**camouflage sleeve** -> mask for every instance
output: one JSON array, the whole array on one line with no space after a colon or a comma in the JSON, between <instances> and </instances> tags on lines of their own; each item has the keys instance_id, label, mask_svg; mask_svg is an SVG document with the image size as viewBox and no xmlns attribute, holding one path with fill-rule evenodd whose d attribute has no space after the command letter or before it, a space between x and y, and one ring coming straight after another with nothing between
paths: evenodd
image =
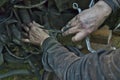
<instances>
[{"instance_id":1,"label":"camouflage sleeve","mask_svg":"<svg viewBox=\"0 0 120 80\"><path fill-rule=\"evenodd\" d=\"M42 46L43 48L43 60L42 60L44 67L47 71L55 72L55 73L60 79L61 80L119 80L120 78L120 57L119 59L120 53L120 49L119 49L115 51L109 50L111 51L101 51L95 54L88 54L82 57L79 57L77 56L73 53L69 51L65 48L58 42L55 39L49 38L45 40Z\"/></svg>"},{"instance_id":2,"label":"camouflage sleeve","mask_svg":"<svg viewBox=\"0 0 120 80\"><path fill-rule=\"evenodd\" d=\"M111 9L112 7L113 12L114 12L118 9L120 8L120 0L104 0L109 6L110 4Z\"/></svg>"}]
</instances>

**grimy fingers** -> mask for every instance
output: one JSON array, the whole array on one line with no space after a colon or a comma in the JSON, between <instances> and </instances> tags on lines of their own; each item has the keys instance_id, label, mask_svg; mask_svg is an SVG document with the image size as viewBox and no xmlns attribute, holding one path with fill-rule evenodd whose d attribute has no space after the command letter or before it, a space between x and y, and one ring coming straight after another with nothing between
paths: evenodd
<instances>
[{"instance_id":1,"label":"grimy fingers","mask_svg":"<svg viewBox=\"0 0 120 80\"><path fill-rule=\"evenodd\" d=\"M22 33L23 38L29 38L29 33L23 32Z\"/></svg>"},{"instance_id":2,"label":"grimy fingers","mask_svg":"<svg viewBox=\"0 0 120 80\"><path fill-rule=\"evenodd\" d=\"M24 25L22 25L22 27L25 32L29 32L29 30L30 30L28 26Z\"/></svg>"},{"instance_id":3,"label":"grimy fingers","mask_svg":"<svg viewBox=\"0 0 120 80\"><path fill-rule=\"evenodd\" d=\"M80 24L79 18L77 16L75 17L70 21L69 21L67 25L71 27L75 27L79 24Z\"/></svg>"},{"instance_id":4,"label":"grimy fingers","mask_svg":"<svg viewBox=\"0 0 120 80\"><path fill-rule=\"evenodd\" d=\"M72 36L72 41L75 42L77 42L85 38L88 34L85 30L82 30L78 33L73 37Z\"/></svg>"},{"instance_id":5,"label":"grimy fingers","mask_svg":"<svg viewBox=\"0 0 120 80\"><path fill-rule=\"evenodd\" d=\"M73 34L77 33L81 30L77 28L79 27L73 27L69 29L63 33L63 36L66 36L72 34Z\"/></svg>"}]
</instances>

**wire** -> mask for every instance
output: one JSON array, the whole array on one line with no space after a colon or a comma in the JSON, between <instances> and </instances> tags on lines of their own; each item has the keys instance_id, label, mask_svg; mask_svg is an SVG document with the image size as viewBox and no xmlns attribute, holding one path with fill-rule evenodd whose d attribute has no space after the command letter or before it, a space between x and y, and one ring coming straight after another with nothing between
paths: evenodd
<instances>
[{"instance_id":1,"label":"wire","mask_svg":"<svg viewBox=\"0 0 120 80\"><path fill-rule=\"evenodd\" d=\"M27 6L18 5L14 5L14 8L21 8L28 9L32 8L39 7L48 1L46 0L43 1L38 4Z\"/></svg>"},{"instance_id":2,"label":"wire","mask_svg":"<svg viewBox=\"0 0 120 80\"><path fill-rule=\"evenodd\" d=\"M94 0L91 0L90 5L89 3L89 8L90 8L95 4Z\"/></svg>"},{"instance_id":3,"label":"wire","mask_svg":"<svg viewBox=\"0 0 120 80\"><path fill-rule=\"evenodd\" d=\"M5 46L5 48L11 56L15 57L16 59L23 60L27 59L33 55L31 54L25 57L19 57L15 55L9 50L7 46Z\"/></svg>"},{"instance_id":4,"label":"wire","mask_svg":"<svg viewBox=\"0 0 120 80\"><path fill-rule=\"evenodd\" d=\"M1 20L3 22L0 22L0 25L4 23L8 20L13 16L13 12L11 10L10 16L8 18Z\"/></svg>"},{"instance_id":5,"label":"wire","mask_svg":"<svg viewBox=\"0 0 120 80\"><path fill-rule=\"evenodd\" d=\"M29 72L31 71L25 70L13 70L11 71L10 71L4 74L0 74L0 79L8 77L14 75L20 75L21 74L25 75L29 75L33 74Z\"/></svg>"}]
</instances>

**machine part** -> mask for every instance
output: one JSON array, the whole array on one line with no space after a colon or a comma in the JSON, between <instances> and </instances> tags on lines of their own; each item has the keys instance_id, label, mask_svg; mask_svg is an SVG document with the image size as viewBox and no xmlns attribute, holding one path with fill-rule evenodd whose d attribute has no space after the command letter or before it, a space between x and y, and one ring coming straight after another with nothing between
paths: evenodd
<instances>
[{"instance_id":1,"label":"machine part","mask_svg":"<svg viewBox=\"0 0 120 80\"><path fill-rule=\"evenodd\" d=\"M89 8L90 8L95 4L94 0L91 0L90 5L89 3Z\"/></svg>"},{"instance_id":2,"label":"machine part","mask_svg":"<svg viewBox=\"0 0 120 80\"><path fill-rule=\"evenodd\" d=\"M79 10L78 11L79 13L82 12L81 7L80 9L77 3L73 3L73 9Z\"/></svg>"},{"instance_id":3,"label":"machine part","mask_svg":"<svg viewBox=\"0 0 120 80\"><path fill-rule=\"evenodd\" d=\"M118 29L119 27L120 29L120 23L115 27L114 31Z\"/></svg>"},{"instance_id":4,"label":"machine part","mask_svg":"<svg viewBox=\"0 0 120 80\"><path fill-rule=\"evenodd\" d=\"M96 53L96 52L91 46L90 42L90 38L88 37L85 38L85 39L88 51L90 51L92 53Z\"/></svg>"}]
</instances>

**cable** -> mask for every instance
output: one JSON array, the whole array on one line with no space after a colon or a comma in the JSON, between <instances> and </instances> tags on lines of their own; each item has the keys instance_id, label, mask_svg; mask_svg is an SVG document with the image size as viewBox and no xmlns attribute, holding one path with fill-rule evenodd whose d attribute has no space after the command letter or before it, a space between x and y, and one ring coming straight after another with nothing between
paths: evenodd
<instances>
[{"instance_id":1,"label":"cable","mask_svg":"<svg viewBox=\"0 0 120 80\"><path fill-rule=\"evenodd\" d=\"M11 10L10 16L8 18L1 20L3 22L0 22L0 25L4 23L8 20L13 16L13 12Z\"/></svg>"},{"instance_id":2,"label":"cable","mask_svg":"<svg viewBox=\"0 0 120 80\"><path fill-rule=\"evenodd\" d=\"M27 59L33 55L31 54L25 57L19 57L15 55L9 50L7 46L5 46L5 48L11 56L15 57L16 59L23 60Z\"/></svg>"}]
</instances>

